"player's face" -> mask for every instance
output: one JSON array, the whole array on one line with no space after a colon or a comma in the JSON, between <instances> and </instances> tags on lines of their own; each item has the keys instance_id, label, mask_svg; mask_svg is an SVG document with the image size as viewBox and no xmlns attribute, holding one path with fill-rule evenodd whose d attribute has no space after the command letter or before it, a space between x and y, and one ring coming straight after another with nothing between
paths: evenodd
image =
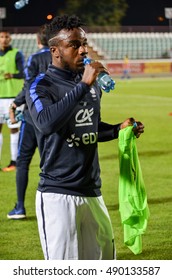
<instances>
[{"instance_id":1,"label":"player's face","mask_svg":"<svg viewBox=\"0 0 172 280\"><path fill-rule=\"evenodd\" d=\"M53 64L58 67L76 72L82 72L84 69L84 65L83 61L84 57L88 54L87 45L87 40L86 35L83 29L81 28L75 28L72 30L61 30L61 31L56 37L57 39L56 52L53 53Z\"/></svg>"},{"instance_id":2,"label":"player's face","mask_svg":"<svg viewBox=\"0 0 172 280\"><path fill-rule=\"evenodd\" d=\"M2 50L9 46L11 41L11 37L9 33L7 32L0 32L0 47Z\"/></svg>"}]
</instances>

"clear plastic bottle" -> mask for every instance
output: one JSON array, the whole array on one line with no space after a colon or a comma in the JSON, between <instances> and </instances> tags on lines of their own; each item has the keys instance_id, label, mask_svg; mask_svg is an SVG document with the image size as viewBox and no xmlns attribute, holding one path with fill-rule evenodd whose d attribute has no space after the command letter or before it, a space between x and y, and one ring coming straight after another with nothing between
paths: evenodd
<instances>
[{"instance_id":1,"label":"clear plastic bottle","mask_svg":"<svg viewBox=\"0 0 172 280\"><path fill-rule=\"evenodd\" d=\"M23 114L21 110L16 109L15 114L15 118L16 122L19 122L23 120ZM9 114L6 114L4 117L5 120L9 122L7 123L10 123L10 118Z\"/></svg>"},{"instance_id":2,"label":"clear plastic bottle","mask_svg":"<svg viewBox=\"0 0 172 280\"><path fill-rule=\"evenodd\" d=\"M6 122L9 128L19 128L22 120L23 120L23 115L22 111L21 111L17 109L16 109L15 113L15 117L16 123L11 124L13 123L11 123L11 119L10 118L8 113L5 117L6 121Z\"/></svg>"},{"instance_id":3,"label":"clear plastic bottle","mask_svg":"<svg viewBox=\"0 0 172 280\"><path fill-rule=\"evenodd\" d=\"M15 3L14 5L16 9L20 9L24 7L25 5L29 3L29 0L20 0L16 2Z\"/></svg>"},{"instance_id":4,"label":"clear plastic bottle","mask_svg":"<svg viewBox=\"0 0 172 280\"><path fill-rule=\"evenodd\" d=\"M102 72L98 75L97 79L99 86L106 92L110 92L111 89L112 91L115 87L115 82L106 72ZM93 60L89 58L84 58L84 62L85 66L86 64L90 64Z\"/></svg>"}]
</instances>

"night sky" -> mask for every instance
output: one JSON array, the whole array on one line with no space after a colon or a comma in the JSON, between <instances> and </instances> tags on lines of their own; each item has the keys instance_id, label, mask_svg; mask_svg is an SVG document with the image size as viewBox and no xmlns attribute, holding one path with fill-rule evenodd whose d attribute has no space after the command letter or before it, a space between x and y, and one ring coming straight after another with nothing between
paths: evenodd
<instances>
[{"instance_id":1,"label":"night sky","mask_svg":"<svg viewBox=\"0 0 172 280\"><path fill-rule=\"evenodd\" d=\"M29 0L29 4L17 11L14 6L15 0L0 0L0 7L6 7L7 18L2 20L3 26L39 26L47 22L46 16L51 13L53 16L57 15L58 7L63 8L65 0ZM164 7L172 7L172 0L128 0L127 2L129 6L125 18L123 18L122 23L123 26L127 26L138 25L142 26L153 25L151 26L158 25L168 25L169 21L165 18ZM93 0L95 1L100 2L97 0Z\"/></svg>"}]
</instances>

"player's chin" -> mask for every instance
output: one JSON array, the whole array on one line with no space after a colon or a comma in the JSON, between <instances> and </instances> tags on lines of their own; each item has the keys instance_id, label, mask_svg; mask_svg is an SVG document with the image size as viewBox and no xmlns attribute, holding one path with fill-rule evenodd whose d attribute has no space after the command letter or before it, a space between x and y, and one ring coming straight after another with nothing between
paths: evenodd
<instances>
[{"instance_id":1,"label":"player's chin","mask_svg":"<svg viewBox=\"0 0 172 280\"><path fill-rule=\"evenodd\" d=\"M80 64L78 64L77 67L77 72L82 73L83 73L85 68L84 69L84 65Z\"/></svg>"}]
</instances>

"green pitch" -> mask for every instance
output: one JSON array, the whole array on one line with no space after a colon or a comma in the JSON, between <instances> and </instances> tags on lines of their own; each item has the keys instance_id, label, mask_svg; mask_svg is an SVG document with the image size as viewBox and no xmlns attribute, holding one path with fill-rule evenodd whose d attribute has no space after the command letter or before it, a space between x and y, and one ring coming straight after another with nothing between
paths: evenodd
<instances>
[{"instance_id":1,"label":"green pitch","mask_svg":"<svg viewBox=\"0 0 172 280\"><path fill-rule=\"evenodd\" d=\"M143 122L145 126L145 132L137 141L137 147L138 151L147 193L150 212L150 216L146 233L142 236L143 244L143 253L135 256L124 244L123 239L123 230L118 209L118 181L119 175L118 152L118 140L99 144L99 154L101 167L102 187L102 192L112 220L114 230L117 253L117 258L123 260L172 260L172 238L171 234L172 216L172 122L172 118L169 114L172 110L172 78L137 78L129 80L116 80L116 89L112 92L103 94L102 101L102 120L114 124L122 121L129 117L133 117ZM39 177L39 156L37 151L31 163L29 177L29 184L26 195L26 204L27 219L22 221L13 221L6 218L7 213L13 208L16 201L15 178L15 172L4 173L0 171L0 190L1 194L0 213L0 260L38 260L43 259L43 256L39 240L37 225L35 214L35 194ZM9 162L10 158L9 145L9 133L5 125L3 129L4 141L1 166L6 166Z\"/></svg>"}]
</instances>

